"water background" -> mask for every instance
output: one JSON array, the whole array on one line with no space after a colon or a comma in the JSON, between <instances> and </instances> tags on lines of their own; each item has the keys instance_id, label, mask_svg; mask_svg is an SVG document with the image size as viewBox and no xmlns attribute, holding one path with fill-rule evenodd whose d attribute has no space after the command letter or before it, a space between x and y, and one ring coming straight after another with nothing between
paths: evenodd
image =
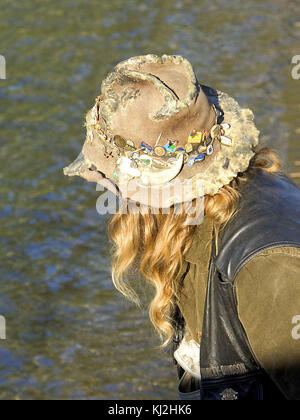
<instances>
[{"instance_id":1,"label":"water background","mask_svg":"<svg viewBox=\"0 0 300 420\"><path fill-rule=\"evenodd\" d=\"M110 277L108 240L106 234L108 218L99 216L94 208L98 194L94 186L79 179L69 179L63 176L62 169L79 153L84 137L83 118L99 93L100 82L116 63L131 56L149 53L183 55L192 62L200 82L226 91L255 112L257 124L262 133L261 143L271 145L279 151L288 172L299 182L300 143L299 104L300 81L293 80L291 58L300 53L300 4L298 0L241 1L237 0L143 0L100 0L72 1L58 0L1 0L0 31L0 52L7 60L7 80L0 80L0 232L0 313L7 319L7 341L0 341L0 399L176 399L177 375L170 359L155 348L159 343L150 326L146 312L141 312L126 302L113 289Z\"/></svg>"}]
</instances>

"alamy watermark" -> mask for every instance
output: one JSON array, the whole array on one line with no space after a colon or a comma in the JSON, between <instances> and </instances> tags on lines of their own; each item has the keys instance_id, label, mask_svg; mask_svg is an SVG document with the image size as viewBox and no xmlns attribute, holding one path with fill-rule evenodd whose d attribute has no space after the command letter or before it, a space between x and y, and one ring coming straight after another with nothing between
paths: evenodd
<instances>
[{"instance_id":1,"label":"alamy watermark","mask_svg":"<svg viewBox=\"0 0 300 420\"><path fill-rule=\"evenodd\" d=\"M300 315L295 315L292 320L292 324L295 324L294 328L292 330L292 338L295 340L299 340L300 338Z\"/></svg>"},{"instance_id":2,"label":"alamy watermark","mask_svg":"<svg viewBox=\"0 0 300 420\"><path fill-rule=\"evenodd\" d=\"M296 64L295 65L292 69L292 78L295 80L299 80L300 78L300 55L297 55L292 58L292 64Z\"/></svg>"},{"instance_id":3,"label":"alamy watermark","mask_svg":"<svg viewBox=\"0 0 300 420\"><path fill-rule=\"evenodd\" d=\"M102 192L97 201L96 206L98 214L103 215L112 215L117 213L122 214L169 214L171 213L177 215L182 214L187 215L185 225L199 225L203 222L204 214L204 190L203 186L192 179L183 181L175 180L171 183L167 184L162 188L158 188L141 185L134 181L120 184L118 189L113 192L109 185L104 185L99 181L96 190ZM199 198L193 199L194 195ZM122 198L124 197L130 197L130 199Z\"/></svg>"},{"instance_id":4,"label":"alamy watermark","mask_svg":"<svg viewBox=\"0 0 300 420\"><path fill-rule=\"evenodd\" d=\"M6 78L6 60L4 56L0 55L0 79L5 80Z\"/></svg>"},{"instance_id":5,"label":"alamy watermark","mask_svg":"<svg viewBox=\"0 0 300 420\"><path fill-rule=\"evenodd\" d=\"M5 340L6 338L6 320L4 316L0 316L0 340Z\"/></svg>"}]
</instances>

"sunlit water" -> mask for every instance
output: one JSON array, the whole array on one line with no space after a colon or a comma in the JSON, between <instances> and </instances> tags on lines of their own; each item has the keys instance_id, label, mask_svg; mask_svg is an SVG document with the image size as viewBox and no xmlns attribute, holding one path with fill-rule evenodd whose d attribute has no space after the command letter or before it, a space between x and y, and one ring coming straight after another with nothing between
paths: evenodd
<instances>
[{"instance_id":1,"label":"sunlit water","mask_svg":"<svg viewBox=\"0 0 300 420\"><path fill-rule=\"evenodd\" d=\"M274 146L280 153L286 168L297 181L300 167L294 165L300 158L298 114L300 81L291 79L292 57L299 53L300 5L298 0L239 1L233 0L126 1L110 0L65 1L1 0L0 51L7 59L7 81L0 80L0 130L1 182L0 313L7 319L7 341L0 341L0 398L17 399L127 399L176 399L176 373L170 359L155 348L159 343L148 322L147 313L141 312L123 300L113 289L110 277L108 240L106 234L108 219L97 214L95 205L98 194L94 186L79 179L66 179L61 170L79 153L84 135L84 115L99 92L100 81L116 63L131 56L149 53L182 54L193 63L200 81L230 93L255 112L257 124L262 133L262 142Z\"/></svg>"}]
</instances>

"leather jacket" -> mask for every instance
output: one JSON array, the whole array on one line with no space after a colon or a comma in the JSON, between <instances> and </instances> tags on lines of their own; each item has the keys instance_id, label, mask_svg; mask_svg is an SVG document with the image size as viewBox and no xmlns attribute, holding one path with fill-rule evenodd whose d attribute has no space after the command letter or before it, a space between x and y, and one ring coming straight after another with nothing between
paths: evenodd
<instances>
[{"instance_id":1,"label":"leather jacket","mask_svg":"<svg viewBox=\"0 0 300 420\"><path fill-rule=\"evenodd\" d=\"M200 365L201 377L199 395L195 392L186 399L218 400L225 399L263 400L285 398L257 360L238 315L237 302L234 290L235 279L242 268L253 258L268 249L280 247L293 247L300 248L300 190L290 179L283 175L273 175L260 171L243 185L241 190L242 198L239 210L220 234L218 252L213 248L210 264L200 351Z\"/></svg>"}]
</instances>

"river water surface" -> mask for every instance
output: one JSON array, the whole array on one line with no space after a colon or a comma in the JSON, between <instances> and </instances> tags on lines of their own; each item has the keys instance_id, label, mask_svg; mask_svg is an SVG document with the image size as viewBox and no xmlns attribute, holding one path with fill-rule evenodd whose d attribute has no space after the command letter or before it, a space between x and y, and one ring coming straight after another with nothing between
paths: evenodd
<instances>
[{"instance_id":1,"label":"river water surface","mask_svg":"<svg viewBox=\"0 0 300 420\"><path fill-rule=\"evenodd\" d=\"M110 277L108 240L106 233L108 218L99 216L94 208L98 194L94 186L79 179L67 179L61 171L79 152L84 136L84 115L99 93L100 82L116 63L131 56L149 53L160 54L182 54L192 62L200 82L228 92L255 112L257 124L262 133L261 142L276 147L282 158L286 169L298 183L300 169L299 80L292 79L292 57L300 53L300 4L298 0L241 1L237 0L180 0L176 1L64 0L1 0L0 31L0 54L5 56L7 64L7 80L0 80L0 193L1 197L0 210L0 314L6 317L8 340L0 342L0 399L176 399L176 373L170 359L156 348L159 343L149 324L147 315L126 302L114 291Z\"/></svg>"}]
</instances>

